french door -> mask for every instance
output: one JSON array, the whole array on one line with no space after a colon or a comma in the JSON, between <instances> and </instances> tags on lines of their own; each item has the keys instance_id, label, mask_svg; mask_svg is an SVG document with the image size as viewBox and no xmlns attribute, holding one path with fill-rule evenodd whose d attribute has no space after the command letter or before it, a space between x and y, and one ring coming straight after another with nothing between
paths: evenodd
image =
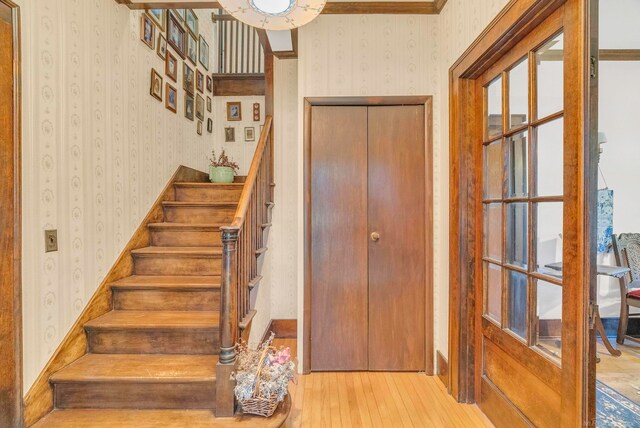
<instances>
[{"instance_id":1,"label":"french door","mask_svg":"<svg viewBox=\"0 0 640 428\"><path fill-rule=\"evenodd\" d=\"M528 0L513 0L452 69L452 220L451 229L452 261L451 267L452 295L450 363L453 395L464 401L476 401L496 426L579 426L590 418L593 403L588 400L589 347L592 340L587 311L592 271L589 200L592 188L591 153L589 138L588 93L589 81L588 2L574 0L547 2Z\"/></svg>"}]
</instances>

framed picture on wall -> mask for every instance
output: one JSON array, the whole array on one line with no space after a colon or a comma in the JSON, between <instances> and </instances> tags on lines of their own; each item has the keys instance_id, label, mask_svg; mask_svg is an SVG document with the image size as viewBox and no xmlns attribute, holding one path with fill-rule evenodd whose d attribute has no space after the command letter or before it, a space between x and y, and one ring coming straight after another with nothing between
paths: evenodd
<instances>
[{"instance_id":1,"label":"framed picture on wall","mask_svg":"<svg viewBox=\"0 0 640 428\"><path fill-rule=\"evenodd\" d=\"M227 102L227 120L230 121L241 121L242 117L241 112L241 102Z\"/></svg>"},{"instance_id":2,"label":"framed picture on wall","mask_svg":"<svg viewBox=\"0 0 640 428\"><path fill-rule=\"evenodd\" d=\"M209 46L205 39L204 39L202 35L200 35L199 40L199 58L200 64L202 64L207 71L209 68Z\"/></svg>"},{"instance_id":3,"label":"framed picture on wall","mask_svg":"<svg viewBox=\"0 0 640 428\"><path fill-rule=\"evenodd\" d=\"M225 142L235 142L235 128L233 127L225 127Z\"/></svg>"},{"instance_id":4,"label":"framed picture on wall","mask_svg":"<svg viewBox=\"0 0 640 428\"><path fill-rule=\"evenodd\" d=\"M201 95L197 94L196 97L196 103L195 114L198 119L203 120L204 120L205 112L205 108L204 99Z\"/></svg>"},{"instance_id":5,"label":"framed picture on wall","mask_svg":"<svg viewBox=\"0 0 640 428\"><path fill-rule=\"evenodd\" d=\"M197 133L198 135L202 135L203 133L203 123L202 121L198 121L197 126Z\"/></svg>"},{"instance_id":6,"label":"framed picture on wall","mask_svg":"<svg viewBox=\"0 0 640 428\"><path fill-rule=\"evenodd\" d=\"M189 60L189 61L193 63L193 65L197 65L197 55L198 45L196 39L189 33L187 33L187 56Z\"/></svg>"},{"instance_id":7,"label":"framed picture on wall","mask_svg":"<svg viewBox=\"0 0 640 428\"><path fill-rule=\"evenodd\" d=\"M213 91L213 80L211 76L207 74L206 83L207 92L212 93Z\"/></svg>"},{"instance_id":8,"label":"framed picture on wall","mask_svg":"<svg viewBox=\"0 0 640 428\"><path fill-rule=\"evenodd\" d=\"M212 98L207 96L207 110L208 112L212 112Z\"/></svg>"},{"instance_id":9,"label":"framed picture on wall","mask_svg":"<svg viewBox=\"0 0 640 428\"><path fill-rule=\"evenodd\" d=\"M166 60L167 52L167 41L164 35L161 32L158 37L158 42L157 53L161 58Z\"/></svg>"},{"instance_id":10,"label":"framed picture on wall","mask_svg":"<svg viewBox=\"0 0 640 428\"><path fill-rule=\"evenodd\" d=\"M185 117L193 122L194 118L194 98L193 96L189 94L185 94Z\"/></svg>"},{"instance_id":11,"label":"framed picture on wall","mask_svg":"<svg viewBox=\"0 0 640 428\"><path fill-rule=\"evenodd\" d=\"M186 9L174 9L174 11L176 14L180 19L183 23L185 21Z\"/></svg>"},{"instance_id":12,"label":"framed picture on wall","mask_svg":"<svg viewBox=\"0 0 640 428\"><path fill-rule=\"evenodd\" d=\"M185 58L186 42L186 34L185 30L180 23L178 17L172 13L169 13L167 23L167 38L168 44L172 46L181 58Z\"/></svg>"},{"instance_id":13,"label":"framed picture on wall","mask_svg":"<svg viewBox=\"0 0 640 428\"><path fill-rule=\"evenodd\" d=\"M152 96L162 102L162 92L163 78L155 69L151 69L151 78L150 93Z\"/></svg>"},{"instance_id":14,"label":"framed picture on wall","mask_svg":"<svg viewBox=\"0 0 640 428\"><path fill-rule=\"evenodd\" d=\"M160 29L161 31L165 31L166 29L167 9L147 9L146 12Z\"/></svg>"},{"instance_id":15,"label":"framed picture on wall","mask_svg":"<svg viewBox=\"0 0 640 428\"><path fill-rule=\"evenodd\" d=\"M177 113L177 96L178 98L177 90L167 82L166 85L166 90L165 107L174 113Z\"/></svg>"},{"instance_id":16,"label":"framed picture on wall","mask_svg":"<svg viewBox=\"0 0 640 428\"><path fill-rule=\"evenodd\" d=\"M207 131L208 133L212 133L213 131L213 121L210 117L207 121Z\"/></svg>"},{"instance_id":17,"label":"framed picture on wall","mask_svg":"<svg viewBox=\"0 0 640 428\"><path fill-rule=\"evenodd\" d=\"M201 70L196 69L196 88L200 93L204 93L204 75L199 71Z\"/></svg>"},{"instance_id":18,"label":"framed picture on wall","mask_svg":"<svg viewBox=\"0 0 640 428\"><path fill-rule=\"evenodd\" d=\"M195 79L195 75L193 70L188 66L186 62L183 65L183 89L188 93L192 95L194 94Z\"/></svg>"},{"instance_id":19,"label":"framed picture on wall","mask_svg":"<svg viewBox=\"0 0 640 428\"><path fill-rule=\"evenodd\" d=\"M156 28L151 19L150 16L145 13L141 14L141 39L149 48L154 49L155 44L155 40Z\"/></svg>"},{"instance_id":20,"label":"framed picture on wall","mask_svg":"<svg viewBox=\"0 0 640 428\"><path fill-rule=\"evenodd\" d=\"M255 127L245 127L245 141L247 142L251 142L255 141Z\"/></svg>"},{"instance_id":21,"label":"framed picture on wall","mask_svg":"<svg viewBox=\"0 0 640 428\"><path fill-rule=\"evenodd\" d=\"M165 64L165 73L169 78L175 82L177 82L178 72L178 61L176 57L170 52L172 51L167 51L167 56Z\"/></svg>"},{"instance_id":22,"label":"framed picture on wall","mask_svg":"<svg viewBox=\"0 0 640 428\"><path fill-rule=\"evenodd\" d=\"M188 29L196 39L199 35L198 22L198 18L194 11L191 9L186 9L185 15L185 19L186 25Z\"/></svg>"}]
</instances>

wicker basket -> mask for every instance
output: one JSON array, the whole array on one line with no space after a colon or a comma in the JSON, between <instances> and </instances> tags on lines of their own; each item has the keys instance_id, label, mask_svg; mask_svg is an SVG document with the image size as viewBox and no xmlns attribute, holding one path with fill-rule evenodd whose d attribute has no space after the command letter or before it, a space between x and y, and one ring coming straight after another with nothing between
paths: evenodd
<instances>
[{"instance_id":1,"label":"wicker basket","mask_svg":"<svg viewBox=\"0 0 640 428\"><path fill-rule=\"evenodd\" d=\"M276 409L279 403L277 394L275 393L268 397L259 397L260 381L260 376L264 366L264 362L270 350L276 349L272 347L265 347L258 364L258 368L255 376L256 380L254 391L251 398L244 400L239 400L243 411L245 413L268 417L272 416Z\"/></svg>"}]
</instances>

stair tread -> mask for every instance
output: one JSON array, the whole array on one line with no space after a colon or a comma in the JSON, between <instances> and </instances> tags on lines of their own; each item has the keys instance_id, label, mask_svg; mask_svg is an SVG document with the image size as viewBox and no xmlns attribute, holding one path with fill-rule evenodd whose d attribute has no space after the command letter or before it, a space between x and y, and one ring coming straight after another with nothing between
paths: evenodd
<instances>
[{"instance_id":1,"label":"stair tread","mask_svg":"<svg viewBox=\"0 0 640 428\"><path fill-rule=\"evenodd\" d=\"M114 329L129 328L158 330L176 328L217 328L219 325L219 315L217 311L146 311L114 310L86 323L85 328Z\"/></svg>"},{"instance_id":2,"label":"stair tread","mask_svg":"<svg viewBox=\"0 0 640 428\"><path fill-rule=\"evenodd\" d=\"M220 276L191 276L187 275L181 276L165 276L143 275L135 275L123 278L111 284L112 287L121 288L150 288L154 289L161 288L220 288Z\"/></svg>"},{"instance_id":3,"label":"stair tread","mask_svg":"<svg viewBox=\"0 0 640 428\"><path fill-rule=\"evenodd\" d=\"M107 427L130 428L156 428L161 427L184 428L198 427L225 428L237 427L258 428L272 428L279 427L283 424L289 413L291 404L289 396L287 396L284 405L280 405L272 417L266 418L260 416L246 415L241 414L233 418L216 418L213 412L209 410L167 410L163 409L155 410L105 409L75 409L55 410L36 423L32 428L102 428Z\"/></svg>"},{"instance_id":4,"label":"stair tread","mask_svg":"<svg viewBox=\"0 0 640 428\"><path fill-rule=\"evenodd\" d=\"M222 251L221 247L209 246L211 247L182 247L160 246L150 246L132 250L131 253L135 255L162 255L166 254L175 255L208 255L213 256L222 254Z\"/></svg>"},{"instance_id":5,"label":"stair tread","mask_svg":"<svg viewBox=\"0 0 640 428\"><path fill-rule=\"evenodd\" d=\"M222 183L200 182L179 182L173 184L177 187L201 187L208 188L206 187L215 188L222 188L227 187L238 188L242 188L245 183Z\"/></svg>"},{"instance_id":6,"label":"stair tread","mask_svg":"<svg viewBox=\"0 0 640 428\"><path fill-rule=\"evenodd\" d=\"M236 202L214 202L204 201L206 202L200 201L162 201L163 206L178 207L188 207L192 206L205 207L211 206L212 207L235 207L239 204Z\"/></svg>"},{"instance_id":7,"label":"stair tread","mask_svg":"<svg viewBox=\"0 0 640 428\"><path fill-rule=\"evenodd\" d=\"M163 229L185 229L208 230L206 229L214 230L218 230L222 227L230 225L227 223L213 223L209 224L205 223L201 224L193 223L185 223L165 222L160 223L152 223L148 224L148 228Z\"/></svg>"},{"instance_id":8,"label":"stair tread","mask_svg":"<svg viewBox=\"0 0 640 428\"><path fill-rule=\"evenodd\" d=\"M87 354L51 376L51 381L55 383L92 381L97 382L119 381L148 382L164 382L210 381L215 380L216 366L219 358L215 355L175 355L141 354Z\"/></svg>"}]
</instances>

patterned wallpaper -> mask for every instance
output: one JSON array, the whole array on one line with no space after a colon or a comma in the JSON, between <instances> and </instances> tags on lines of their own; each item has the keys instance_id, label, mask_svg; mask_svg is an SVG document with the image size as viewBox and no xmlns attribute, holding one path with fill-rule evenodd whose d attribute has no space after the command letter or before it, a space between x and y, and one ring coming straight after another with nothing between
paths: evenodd
<instances>
[{"instance_id":1,"label":"patterned wallpaper","mask_svg":"<svg viewBox=\"0 0 640 428\"><path fill-rule=\"evenodd\" d=\"M140 12L133 12L111 0L18 0L22 13L24 122L23 161L23 301L24 323L24 375L26 392L93 293L167 181L180 164L204 170L207 166L206 157L214 141L209 135L197 136L195 123L184 118L184 91L179 90L178 115L166 110L164 104L149 95L150 73L152 66L164 75L164 60L140 41ZM58 229L59 252L44 253L44 229ZM204 35L212 31L212 23L202 12L200 19L200 30Z\"/></svg>"}]
</instances>

